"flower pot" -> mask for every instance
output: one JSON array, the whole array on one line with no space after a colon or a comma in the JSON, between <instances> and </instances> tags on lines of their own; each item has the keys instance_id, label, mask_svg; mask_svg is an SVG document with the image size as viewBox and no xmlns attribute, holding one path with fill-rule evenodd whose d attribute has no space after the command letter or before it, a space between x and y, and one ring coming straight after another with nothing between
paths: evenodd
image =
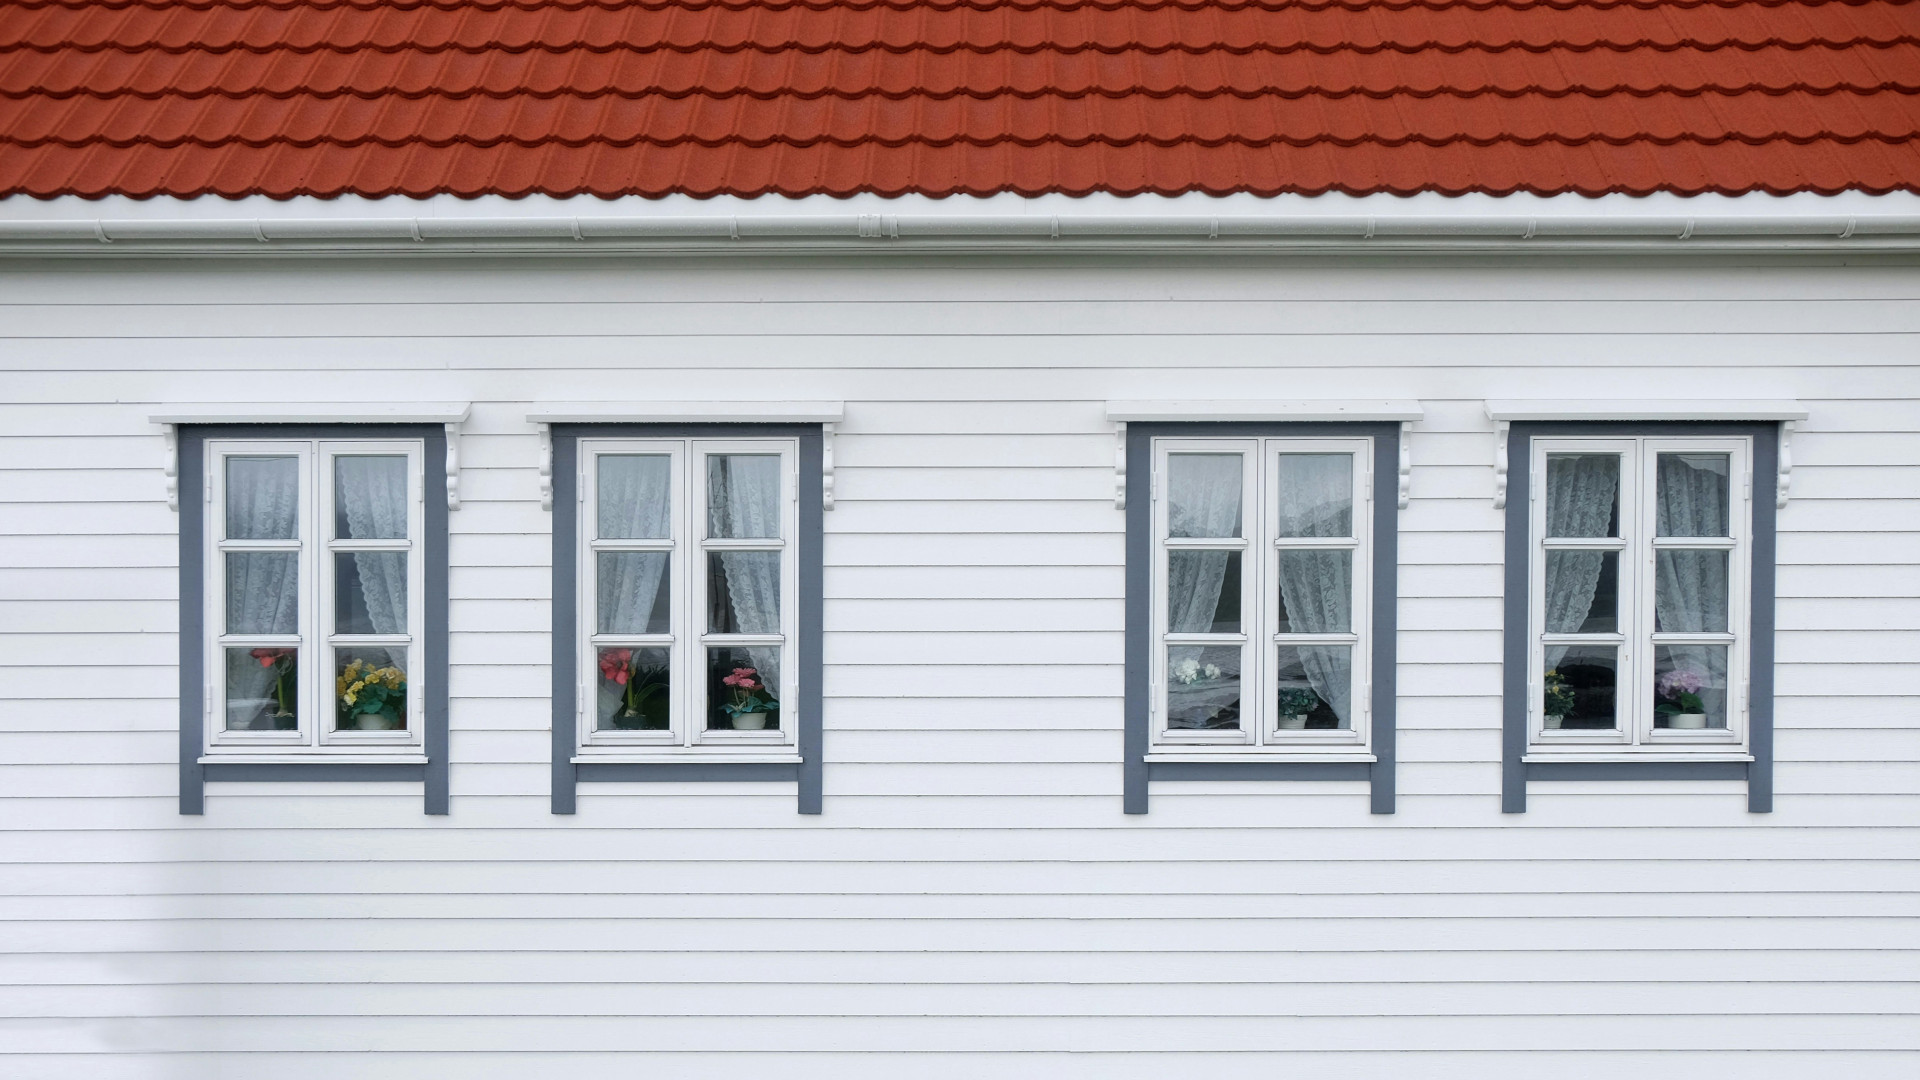
<instances>
[{"instance_id":1,"label":"flower pot","mask_svg":"<svg viewBox=\"0 0 1920 1080\"><path fill-rule=\"evenodd\" d=\"M1549 714L1544 717L1544 727L1549 730L1562 728L1564 716L1560 714Z\"/></svg>"},{"instance_id":2,"label":"flower pot","mask_svg":"<svg viewBox=\"0 0 1920 1080\"><path fill-rule=\"evenodd\" d=\"M1278 717L1278 728L1284 730L1296 730L1305 729L1309 714L1298 714L1289 716L1285 715Z\"/></svg>"},{"instance_id":3,"label":"flower pot","mask_svg":"<svg viewBox=\"0 0 1920 1080\"><path fill-rule=\"evenodd\" d=\"M344 730L377 731L398 730L401 726L396 718L381 713L360 713L350 718Z\"/></svg>"},{"instance_id":4,"label":"flower pot","mask_svg":"<svg viewBox=\"0 0 1920 1080\"><path fill-rule=\"evenodd\" d=\"M1707 727L1708 716L1703 713L1676 713L1668 715L1668 727L1675 729L1703 729Z\"/></svg>"},{"instance_id":5,"label":"flower pot","mask_svg":"<svg viewBox=\"0 0 1920 1080\"><path fill-rule=\"evenodd\" d=\"M762 730L766 727L769 715L766 711L732 714L732 725L735 730Z\"/></svg>"}]
</instances>

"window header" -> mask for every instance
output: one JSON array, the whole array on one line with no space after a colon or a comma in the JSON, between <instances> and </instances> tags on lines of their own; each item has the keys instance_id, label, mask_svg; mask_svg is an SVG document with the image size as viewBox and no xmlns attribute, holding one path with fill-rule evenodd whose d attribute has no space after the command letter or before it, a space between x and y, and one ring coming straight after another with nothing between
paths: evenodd
<instances>
[{"instance_id":1,"label":"window header","mask_svg":"<svg viewBox=\"0 0 1920 1080\"><path fill-rule=\"evenodd\" d=\"M1179 422L1183 421L1244 422L1288 421L1295 422L1412 422L1424 419L1424 409L1417 400L1332 400L1108 400L1106 407L1107 419L1114 422Z\"/></svg>"},{"instance_id":2,"label":"window header","mask_svg":"<svg viewBox=\"0 0 1920 1080\"><path fill-rule=\"evenodd\" d=\"M1802 403L1792 400L1739 400L1681 397L1670 400L1626 399L1622 400L1522 399L1490 399L1485 403L1488 418L1499 421L1799 421L1807 419L1809 412Z\"/></svg>"},{"instance_id":3,"label":"window header","mask_svg":"<svg viewBox=\"0 0 1920 1080\"><path fill-rule=\"evenodd\" d=\"M651 401L644 403L603 403L581 402L537 403L527 413L527 421L539 424L571 423L840 423L844 418L844 404L838 401Z\"/></svg>"}]
</instances>

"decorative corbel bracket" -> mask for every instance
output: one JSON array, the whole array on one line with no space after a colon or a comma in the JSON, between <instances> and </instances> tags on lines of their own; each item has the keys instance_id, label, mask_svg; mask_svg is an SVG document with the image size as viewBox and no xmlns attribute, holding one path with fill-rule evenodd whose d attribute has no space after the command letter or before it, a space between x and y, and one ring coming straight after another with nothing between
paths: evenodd
<instances>
[{"instance_id":1,"label":"decorative corbel bracket","mask_svg":"<svg viewBox=\"0 0 1920 1080\"><path fill-rule=\"evenodd\" d=\"M1399 426L1400 432L1398 451L1398 492L1397 507L1402 510L1407 509L1410 503L1412 462L1410 445L1411 421L1402 421Z\"/></svg>"},{"instance_id":2,"label":"decorative corbel bracket","mask_svg":"<svg viewBox=\"0 0 1920 1080\"><path fill-rule=\"evenodd\" d=\"M1494 458L1495 464L1493 505L1495 509L1503 509L1507 506L1509 466L1509 441L1510 421L1503 419L1494 420L1495 430L1495 439Z\"/></svg>"},{"instance_id":3,"label":"decorative corbel bracket","mask_svg":"<svg viewBox=\"0 0 1920 1080\"><path fill-rule=\"evenodd\" d=\"M162 424L165 450L164 476L167 505L170 511L179 512L179 457L177 425L170 423Z\"/></svg>"},{"instance_id":4,"label":"decorative corbel bracket","mask_svg":"<svg viewBox=\"0 0 1920 1080\"><path fill-rule=\"evenodd\" d=\"M1127 421L1116 421L1115 479L1114 500L1116 509L1125 510L1127 503Z\"/></svg>"},{"instance_id":5,"label":"decorative corbel bracket","mask_svg":"<svg viewBox=\"0 0 1920 1080\"><path fill-rule=\"evenodd\" d=\"M537 423L539 442L539 453L538 468L541 506L544 511L552 511L554 506L554 473L553 450L551 427L550 423Z\"/></svg>"},{"instance_id":6,"label":"decorative corbel bracket","mask_svg":"<svg viewBox=\"0 0 1920 1080\"><path fill-rule=\"evenodd\" d=\"M822 509L827 512L835 508L835 476L834 457L835 423L825 421L822 425Z\"/></svg>"},{"instance_id":7,"label":"decorative corbel bracket","mask_svg":"<svg viewBox=\"0 0 1920 1080\"><path fill-rule=\"evenodd\" d=\"M1793 420L1782 421L1778 447L1778 468L1776 502L1776 509L1784 509L1788 502L1792 467L1791 440L1795 425Z\"/></svg>"},{"instance_id":8,"label":"decorative corbel bracket","mask_svg":"<svg viewBox=\"0 0 1920 1080\"><path fill-rule=\"evenodd\" d=\"M449 511L458 511L462 505L459 488L461 463L459 455L460 437L460 424L456 422L444 423L446 446L446 490L447 506Z\"/></svg>"}]
</instances>

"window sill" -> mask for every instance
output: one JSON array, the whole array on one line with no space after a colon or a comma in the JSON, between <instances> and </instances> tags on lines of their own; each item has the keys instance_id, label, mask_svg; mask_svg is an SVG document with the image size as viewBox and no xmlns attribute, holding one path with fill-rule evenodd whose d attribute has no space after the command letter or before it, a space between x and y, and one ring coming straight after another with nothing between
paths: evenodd
<instances>
[{"instance_id":1,"label":"window sill","mask_svg":"<svg viewBox=\"0 0 1920 1080\"><path fill-rule=\"evenodd\" d=\"M796 753L776 753L702 752L696 753L675 750L669 751L578 754L569 760L574 765L589 764L799 764L803 759Z\"/></svg>"},{"instance_id":2,"label":"window sill","mask_svg":"<svg viewBox=\"0 0 1920 1080\"><path fill-rule=\"evenodd\" d=\"M355 765L378 764L425 765L429 760L424 754L310 753L293 754L281 753L250 753L234 752L204 755L197 759L199 764L351 764Z\"/></svg>"},{"instance_id":3,"label":"window sill","mask_svg":"<svg viewBox=\"0 0 1920 1080\"><path fill-rule=\"evenodd\" d=\"M1522 763L1650 763L1717 762L1752 763L1755 759L1751 753L1727 750L1706 750L1695 752L1675 752L1667 749L1642 752L1618 751L1561 751L1528 753L1522 757Z\"/></svg>"},{"instance_id":4,"label":"window sill","mask_svg":"<svg viewBox=\"0 0 1920 1080\"><path fill-rule=\"evenodd\" d=\"M1158 752L1146 754L1145 761L1150 764L1163 763L1376 763L1378 758L1374 754L1347 750L1320 752L1287 749L1255 752L1243 751L1209 753L1201 752Z\"/></svg>"}]
</instances>

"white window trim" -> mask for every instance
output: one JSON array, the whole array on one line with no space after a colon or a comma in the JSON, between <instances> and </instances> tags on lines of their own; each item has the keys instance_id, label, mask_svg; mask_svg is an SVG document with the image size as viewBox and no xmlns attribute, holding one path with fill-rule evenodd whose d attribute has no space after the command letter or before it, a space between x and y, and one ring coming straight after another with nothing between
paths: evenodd
<instances>
[{"instance_id":1,"label":"white window trim","mask_svg":"<svg viewBox=\"0 0 1920 1080\"><path fill-rule=\"evenodd\" d=\"M1526 760L1639 761L1749 760L1750 632L1753 495L1752 440L1745 437L1594 436L1533 437L1529 447L1528 744ZM1620 552L1621 631L1603 640L1616 641L1620 650L1615 730L1547 730L1543 706L1546 474L1547 454L1569 452L1621 453L1620 538L1612 547ZM1685 730L1654 727L1654 648L1677 637L1699 638L1703 643L1728 645L1728 728ZM1730 538L1653 538L1657 454L1676 451L1724 452L1730 455ZM1661 547L1697 549L1721 547L1729 552L1728 634L1680 635L1654 633L1654 552ZM1557 540L1555 548L1608 547L1603 539L1590 542ZM1604 636L1581 635L1600 643Z\"/></svg>"},{"instance_id":2,"label":"white window trim","mask_svg":"<svg viewBox=\"0 0 1920 1080\"><path fill-rule=\"evenodd\" d=\"M798 440L791 438L585 438L579 439L576 628L576 762L699 760L703 762L796 762L797 721L790 713L798 697ZM706 517L705 456L725 453L779 454L782 479L781 538L774 540L714 540L704 536ZM781 677L777 697L784 706L777 731L707 731L706 647L750 643L778 644L781 649ZM781 556L781 632L777 635L743 636L706 634L707 551L778 550ZM669 537L666 541L598 540L597 467L602 455L665 454L672 460ZM596 552L605 550L664 550L669 553L670 625L664 635L598 635ZM597 729L599 647L667 647L670 651L669 729L665 731L602 731Z\"/></svg>"},{"instance_id":3,"label":"white window trim","mask_svg":"<svg viewBox=\"0 0 1920 1080\"><path fill-rule=\"evenodd\" d=\"M1152 748L1148 761L1371 761L1371 705L1374 449L1372 438L1267 437L1156 437L1153 442L1152 644L1149 707ZM1182 452L1244 454L1242 532L1255 532L1236 541L1169 539L1165 490L1168 454ZM1352 645L1349 730L1282 730L1274 703L1275 648L1284 643L1315 644L1333 641ZM1353 536L1348 539L1278 538L1277 457L1284 453L1349 453L1353 455ZM1352 632L1324 635L1276 635L1279 603L1277 576L1280 551L1303 548L1336 548L1354 551ZM1169 635L1167 592L1169 551L1183 548L1224 549L1242 550L1241 635ZM1173 644L1237 644L1242 648L1241 727L1235 731L1200 731L1168 728L1168 647Z\"/></svg>"},{"instance_id":4,"label":"white window trim","mask_svg":"<svg viewBox=\"0 0 1920 1080\"><path fill-rule=\"evenodd\" d=\"M424 669L424 444L420 439L211 439L206 442L204 577L206 583L203 748L206 760L423 762L424 711L429 679ZM395 641L335 634L332 557L335 552L368 549L405 551L408 556L408 632L406 636L409 728L394 732L337 731L333 727L333 648L361 643L393 648ZM333 458L369 454L406 456L408 483L408 535L405 541L342 541L332 537ZM297 541L226 541L225 461L229 456L257 454L295 456L300 464L299 524ZM298 634L289 636L226 634L226 551L295 550L299 552ZM299 726L292 732L227 731L226 647L237 647L293 646L299 650L298 703Z\"/></svg>"}]
</instances>

